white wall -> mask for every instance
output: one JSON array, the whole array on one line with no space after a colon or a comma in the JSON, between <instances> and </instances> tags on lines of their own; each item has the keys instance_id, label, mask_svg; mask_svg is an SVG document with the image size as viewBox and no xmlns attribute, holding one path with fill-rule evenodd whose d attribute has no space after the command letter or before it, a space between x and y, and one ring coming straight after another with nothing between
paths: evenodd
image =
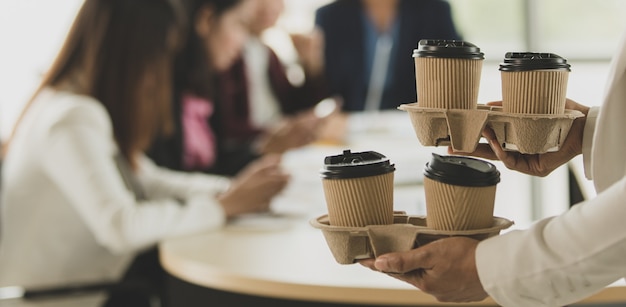
<instances>
[{"instance_id":1,"label":"white wall","mask_svg":"<svg viewBox=\"0 0 626 307\"><path fill-rule=\"evenodd\" d=\"M5 139L9 133L16 117L20 111L22 106L38 83L41 75L50 64L61 44L82 1L78 0L0 0L0 139Z\"/></svg>"}]
</instances>

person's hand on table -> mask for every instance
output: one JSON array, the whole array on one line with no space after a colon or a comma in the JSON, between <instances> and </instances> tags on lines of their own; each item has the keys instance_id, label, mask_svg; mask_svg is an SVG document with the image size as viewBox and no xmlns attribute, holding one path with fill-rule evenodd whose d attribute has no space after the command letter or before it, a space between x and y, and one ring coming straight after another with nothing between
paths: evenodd
<instances>
[{"instance_id":1,"label":"person's hand on table","mask_svg":"<svg viewBox=\"0 0 626 307\"><path fill-rule=\"evenodd\" d=\"M290 176L281 169L281 155L273 154L268 154L252 162L237 174L233 179L230 188L218 197L227 217L233 217L242 214L249 213L264 212L269 210L271 200L285 188L289 181Z\"/></svg>"},{"instance_id":2,"label":"person's hand on table","mask_svg":"<svg viewBox=\"0 0 626 307\"><path fill-rule=\"evenodd\" d=\"M337 146L341 145L342 147L346 143L348 119L348 113L341 111L342 99L338 97L330 97L317 104L314 111L322 120L321 124L319 128L317 140L315 142L319 144L324 144Z\"/></svg>"},{"instance_id":3,"label":"person's hand on table","mask_svg":"<svg viewBox=\"0 0 626 307\"><path fill-rule=\"evenodd\" d=\"M576 156L582 153L582 140L584 128L589 107L579 104L567 98L565 108L576 110L581 112L586 116L575 119L566 138L558 151L541 154L524 154L517 152L504 150L498 141L494 132L491 128L487 127L483 130L482 136L488 141L488 144L479 144L473 153L454 152L450 146L447 153L452 154L473 156L493 160L500 160L507 168L531 175L544 177L560 166L566 163ZM495 101L487 104L495 106L501 105L501 101Z\"/></svg>"},{"instance_id":4,"label":"person's hand on table","mask_svg":"<svg viewBox=\"0 0 626 307\"><path fill-rule=\"evenodd\" d=\"M268 153L283 153L289 150L301 147L309 144L317 139L321 125L322 119L316 116L312 110L309 110L284 119L276 125L263 133L256 142L256 147L258 152L263 154Z\"/></svg>"},{"instance_id":5,"label":"person's hand on table","mask_svg":"<svg viewBox=\"0 0 626 307\"><path fill-rule=\"evenodd\" d=\"M452 237L437 240L407 252L397 252L381 255L374 259L359 260L360 264L373 270L385 273L395 278L406 282L433 296L441 302L463 302L482 301L488 296L480 282L475 263L475 251L479 241L464 237Z\"/></svg>"}]
</instances>

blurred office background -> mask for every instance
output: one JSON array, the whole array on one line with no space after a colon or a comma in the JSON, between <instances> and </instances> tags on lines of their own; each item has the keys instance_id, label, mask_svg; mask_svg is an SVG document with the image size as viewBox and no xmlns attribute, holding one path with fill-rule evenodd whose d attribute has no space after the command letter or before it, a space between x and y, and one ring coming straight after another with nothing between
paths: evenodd
<instances>
[{"instance_id":1,"label":"blurred office background","mask_svg":"<svg viewBox=\"0 0 626 307\"><path fill-rule=\"evenodd\" d=\"M478 103L501 99L498 64L507 51L552 52L567 58L572 67L567 96L581 103L592 106L601 104L610 59L617 46L621 34L626 28L626 1L620 0L449 0L457 28L466 40L478 45L486 55ZM0 0L0 140L6 139L20 110L55 55L82 1L78 0ZM286 8L276 27L266 32L265 39L277 52L287 65L292 65L292 77L298 81L298 67L292 64L296 57L286 32L308 32L313 28L315 9L331 0L285 0ZM584 190L590 192L590 183L583 180L581 184ZM407 65L413 65L411 55L406 56ZM574 160L574 165L581 165L581 160Z\"/></svg>"},{"instance_id":2,"label":"blurred office background","mask_svg":"<svg viewBox=\"0 0 626 307\"><path fill-rule=\"evenodd\" d=\"M578 98L583 104L594 105L600 103L607 66L621 33L626 29L626 1L619 0L449 0L457 28L465 39L481 47L486 57L484 73L486 79L493 74L489 65L498 63L507 51L531 51L556 53L568 59L572 66L570 97ZM0 131L3 138L10 131L15 115L55 55L82 1L78 0L0 0ZM285 32L308 32L314 27L314 9L332 0L285 0L286 8L276 27L266 33L265 38L288 64L295 55ZM482 101L500 98L497 86L484 81L488 86L481 96ZM575 86L579 80L583 80L584 87ZM412 59L407 54L407 65L412 65ZM584 70L577 69L584 66Z\"/></svg>"}]
</instances>

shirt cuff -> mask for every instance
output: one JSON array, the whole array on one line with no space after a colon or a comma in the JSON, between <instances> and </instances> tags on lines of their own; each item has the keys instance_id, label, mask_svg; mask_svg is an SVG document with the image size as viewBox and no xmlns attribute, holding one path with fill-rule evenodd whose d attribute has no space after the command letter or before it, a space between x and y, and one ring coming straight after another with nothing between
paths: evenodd
<instances>
[{"instance_id":1,"label":"shirt cuff","mask_svg":"<svg viewBox=\"0 0 626 307\"><path fill-rule=\"evenodd\" d=\"M600 108L598 107L591 107L588 112L583 133L582 149L584 168L584 174L587 179L592 180L591 163L592 160L591 153L596 122Z\"/></svg>"}]
</instances>

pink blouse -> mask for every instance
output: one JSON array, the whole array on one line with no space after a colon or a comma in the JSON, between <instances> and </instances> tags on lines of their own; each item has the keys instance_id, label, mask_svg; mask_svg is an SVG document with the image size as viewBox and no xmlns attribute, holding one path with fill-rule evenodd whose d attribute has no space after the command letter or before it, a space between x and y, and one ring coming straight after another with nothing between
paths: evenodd
<instances>
[{"instance_id":1,"label":"pink blouse","mask_svg":"<svg viewBox=\"0 0 626 307\"><path fill-rule=\"evenodd\" d=\"M185 92L182 98L182 117L183 139L183 167L187 170L194 170L205 169L213 165L216 156L215 137L213 132L209 125L209 119L213 112L213 106L212 102L203 98Z\"/></svg>"}]
</instances>

